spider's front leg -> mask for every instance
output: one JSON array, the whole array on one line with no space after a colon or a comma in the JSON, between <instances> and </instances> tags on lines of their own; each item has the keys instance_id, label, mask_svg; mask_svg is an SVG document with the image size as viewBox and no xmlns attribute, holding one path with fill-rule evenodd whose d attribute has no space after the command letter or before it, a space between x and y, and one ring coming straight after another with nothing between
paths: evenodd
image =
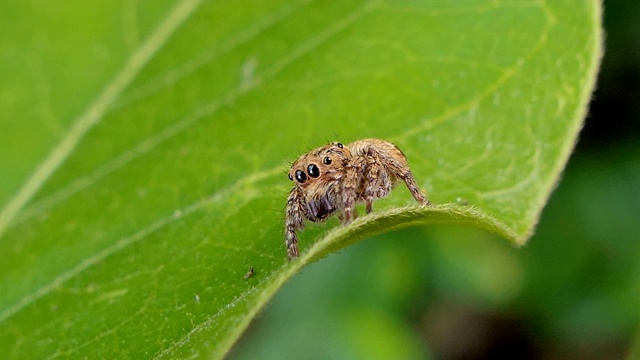
<instances>
[{"instance_id":1,"label":"spider's front leg","mask_svg":"<svg viewBox=\"0 0 640 360\"><path fill-rule=\"evenodd\" d=\"M304 195L299 187L294 187L290 193L287 201L285 227L285 243L289 259L291 259L299 256L298 239L296 231L304 228L304 208L303 203Z\"/></svg>"}]
</instances>

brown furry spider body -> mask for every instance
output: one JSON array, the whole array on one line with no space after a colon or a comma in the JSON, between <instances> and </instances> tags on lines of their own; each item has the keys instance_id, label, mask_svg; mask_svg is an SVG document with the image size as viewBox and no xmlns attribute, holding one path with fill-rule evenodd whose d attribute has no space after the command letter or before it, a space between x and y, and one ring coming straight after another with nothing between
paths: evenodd
<instances>
[{"instance_id":1,"label":"brown furry spider body","mask_svg":"<svg viewBox=\"0 0 640 360\"><path fill-rule=\"evenodd\" d=\"M289 194L286 211L285 234L288 257L293 258L299 256L297 230L304 228L304 218L317 223L323 221L336 212L345 225L357 216L355 204L365 202L367 214L372 211L373 200L386 196L399 181L404 181L416 201L425 206L430 203L418 187L409 167L405 156L401 150L393 144L379 139L364 139L345 145L335 142L316 149L298 158L291 167L288 178L296 183Z\"/></svg>"}]
</instances>

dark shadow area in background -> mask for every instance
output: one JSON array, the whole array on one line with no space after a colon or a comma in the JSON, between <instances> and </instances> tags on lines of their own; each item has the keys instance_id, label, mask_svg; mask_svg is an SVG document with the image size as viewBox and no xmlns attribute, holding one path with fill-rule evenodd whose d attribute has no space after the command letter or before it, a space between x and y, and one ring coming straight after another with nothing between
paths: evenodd
<instances>
[{"instance_id":1,"label":"dark shadow area in background","mask_svg":"<svg viewBox=\"0 0 640 360\"><path fill-rule=\"evenodd\" d=\"M636 0L604 1L605 52L598 78L597 87L590 105L589 113L575 152L579 156L588 155L588 153L605 151L617 146L621 143L633 142L637 144L639 140L640 128L640 2Z\"/></svg>"}]
</instances>

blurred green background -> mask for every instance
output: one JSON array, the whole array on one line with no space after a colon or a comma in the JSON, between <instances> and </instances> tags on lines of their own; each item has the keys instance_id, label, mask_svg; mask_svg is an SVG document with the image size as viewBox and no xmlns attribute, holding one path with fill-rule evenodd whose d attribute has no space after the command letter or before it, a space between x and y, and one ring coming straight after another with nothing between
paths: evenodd
<instances>
[{"instance_id":1,"label":"blurred green background","mask_svg":"<svg viewBox=\"0 0 640 360\"><path fill-rule=\"evenodd\" d=\"M640 358L640 158L640 1L604 1L605 13L606 47L598 84L580 140L559 185L545 209L535 235L525 247L516 249L503 240L475 230L446 227L415 228L392 233L362 242L307 268L284 287L256 320L229 356L233 359L273 358L344 359L434 358L439 359L471 359L494 358L500 355L523 359L557 358L568 359L607 359Z\"/></svg>"}]
</instances>

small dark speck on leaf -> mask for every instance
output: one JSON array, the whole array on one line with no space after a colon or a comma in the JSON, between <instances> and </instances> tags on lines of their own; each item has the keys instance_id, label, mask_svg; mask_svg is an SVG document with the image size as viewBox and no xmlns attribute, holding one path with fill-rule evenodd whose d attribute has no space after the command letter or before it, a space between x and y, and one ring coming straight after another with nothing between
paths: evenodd
<instances>
[{"instance_id":1,"label":"small dark speck on leaf","mask_svg":"<svg viewBox=\"0 0 640 360\"><path fill-rule=\"evenodd\" d=\"M244 279L248 279L249 278L253 275L255 271L253 267L251 266L250 266L247 273L244 275Z\"/></svg>"}]
</instances>

